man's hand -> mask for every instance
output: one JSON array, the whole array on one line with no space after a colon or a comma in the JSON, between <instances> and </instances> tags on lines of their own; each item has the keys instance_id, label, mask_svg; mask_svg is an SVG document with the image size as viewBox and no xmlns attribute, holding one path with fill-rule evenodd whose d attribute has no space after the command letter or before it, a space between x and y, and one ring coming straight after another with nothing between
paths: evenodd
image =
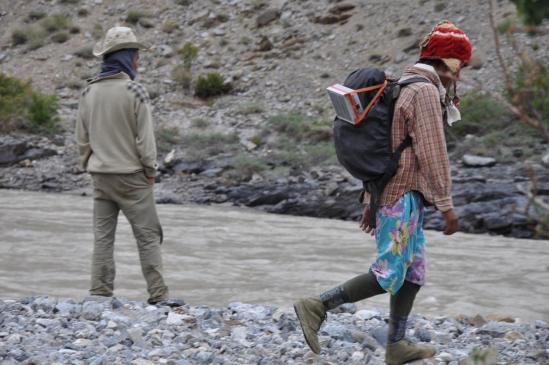
<instances>
[{"instance_id":1,"label":"man's hand","mask_svg":"<svg viewBox=\"0 0 549 365\"><path fill-rule=\"evenodd\" d=\"M370 213L369 206L365 204L360 222L360 228L366 233L371 233L371 235L374 235L375 231L370 225Z\"/></svg>"},{"instance_id":2,"label":"man's hand","mask_svg":"<svg viewBox=\"0 0 549 365\"><path fill-rule=\"evenodd\" d=\"M149 183L149 185L152 185L150 186L154 185L155 181L155 177L151 177L147 176L147 179Z\"/></svg>"},{"instance_id":3,"label":"man's hand","mask_svg":"<svg viewBox=\"0 0 549 365\"><path fill-rule=\"evenodd\" d=\"M447 211L442 213L443 217L445 221L445 228L443 232L446 235L451 235L458 231L459 226L459 222L458 217L455 213L453 209Z\"/></svg>"}]
</instances>

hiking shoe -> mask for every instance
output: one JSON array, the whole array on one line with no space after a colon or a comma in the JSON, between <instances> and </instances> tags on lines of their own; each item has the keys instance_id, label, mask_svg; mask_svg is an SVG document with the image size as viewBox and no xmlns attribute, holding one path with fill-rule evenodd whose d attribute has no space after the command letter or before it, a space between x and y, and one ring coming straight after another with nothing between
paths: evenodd
<instances>
[{"instance_id":1,"label":"hiking shoe","mask_svg":"<svg viewBox=\"0 0 549 365\"><path fill-rule=\"evenodd\" d=\"M161 299L157 300L151 299L147 299L147 303L151 305L162 306L175 307L179 307L185 305L185 301L178 299Z\"/></svg>"},{"instance_id":2,"label":"hiking shoe","mask_svg":"<svg viewBox=\"0 0 549 365\"><path fill-rule=\"evenodd\" d=\"M307 298L306 299L302 299L294 303L294 308L302 329L306 341L311 350L316 354L320 354L320 347L317 334L321 325L326 318L326 311L323 304L319 298Z\"/></svg>"},{"instance_id":3,"label":"hiking shoe","mask_svg":"<svg viewBox=\"0 0 549 365\"><path fill-rule=\"evenodd\" d=\"M405 339L403 339L395 343L389 343L387 344L385 360L387 365L400 365L410 361L433 357L436 353L436 349L432 346L415 344Z\"/></svg>"}]
</instances>

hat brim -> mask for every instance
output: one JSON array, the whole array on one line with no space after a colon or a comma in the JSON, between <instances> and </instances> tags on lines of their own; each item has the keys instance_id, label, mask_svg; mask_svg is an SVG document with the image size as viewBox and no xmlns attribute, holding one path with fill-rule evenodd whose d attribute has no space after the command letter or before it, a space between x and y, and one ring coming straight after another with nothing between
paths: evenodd
<instances>
[{"instance_id":1,"label":"hat brim","mask_svg":"<svg viewBox=\"0 0 549 365\"><path fill-rule=\"evenodd\" d=\"M441 59L450 70L452 73L457 74L458 74L460 70L463 66L461 60L453 58L441 58Z\"/></svg>"},{"instance_id":2,"label":"hat brim","mask_svg":"<svg viewBox=\"0 0 549 365\"><path fill-rule=\"evenodd\" d=\"M120 43L108 48L104 49L103 50L101 42L98 42L95 46L93 50L93 56L100 57L104 55L118 50L125 49L135 49L146 50L150 48L150 47L140 42L130 42Z\"/></svg>"}]
</instances>

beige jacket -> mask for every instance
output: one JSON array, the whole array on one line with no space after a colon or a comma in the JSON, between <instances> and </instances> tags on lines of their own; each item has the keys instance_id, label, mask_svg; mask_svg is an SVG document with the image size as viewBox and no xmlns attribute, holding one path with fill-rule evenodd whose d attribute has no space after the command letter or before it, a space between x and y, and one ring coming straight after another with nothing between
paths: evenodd
<instances>
[{"instance_id":1,"label":"beige jacket","mask_svg":"<svg viewBox=\"0 0 549 365\"><path fill-rule=\"evenodd\" d=\"M142 171L149 177L155 176L157 165L156 160L157 156L150 102L147 92L142 85L131 80L125 72L108 77L90 80L81 96L76 124L76 138L79 149L81 167L92 173L127 174Z\"/></svg>"}]
</instances>

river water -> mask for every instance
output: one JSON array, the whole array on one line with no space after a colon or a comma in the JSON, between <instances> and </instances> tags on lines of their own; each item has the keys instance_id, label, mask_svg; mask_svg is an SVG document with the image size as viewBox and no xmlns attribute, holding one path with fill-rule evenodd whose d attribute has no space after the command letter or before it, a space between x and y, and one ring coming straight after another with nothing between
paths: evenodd
<instances>
[{"instance_id":1,"label":"river water","mask_svg":"<svg viewBox=\"0 0 549 365\"><path fill-rule=\"evenodd\" d=\"M158 209L164 232L163 254L166 280L173 298L181 298L194 305L224 306L233 301L270 304L289 308L297 297L317 294L367 270L375 255L374 239L359 230L355 222L268 214L249 209L218 206L159 205ZM549 320L549 242L511 239L495 236L458 234L448 237L436 232L427 232L428 248L428 282L418 295L414 311L430 316L451 315L508 315L528 321L539 319ZM87 295L92 247L92 198L66 194L53 194L0 190L0 299L36 295L81 298ZM146 299L145 284L141 274L135 242L125 218L120 215L115 252L117 268L115 295L142 300ZM387 309L388 295L383 295L360 302L359 307Z\"/></svg>"}]
</instances>

